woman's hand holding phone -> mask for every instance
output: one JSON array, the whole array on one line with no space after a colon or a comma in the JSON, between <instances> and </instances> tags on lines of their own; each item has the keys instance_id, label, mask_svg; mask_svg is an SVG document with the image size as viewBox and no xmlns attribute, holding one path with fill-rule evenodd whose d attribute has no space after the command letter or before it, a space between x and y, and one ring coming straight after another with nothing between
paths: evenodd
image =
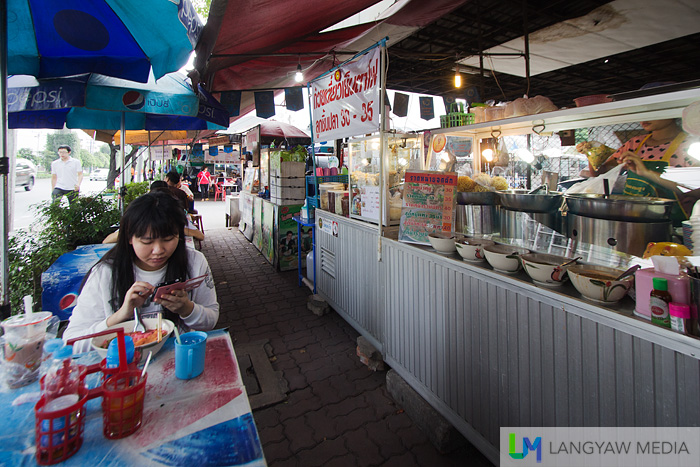
<instances>
[{"instance_id":1,"label":"woman's hand holding phone","mask_svg":"<svg viewBox=\"0 0 700 467\"><path fill-rule=\"evenodd\" d=\"M141 281L136 281L129 289L126 294L123 304L116 312L107 319L107 325L109 326L133 319L133 308L142 307L154 291L154 287L149 283Z\"/></svg>"},{"instance_id":2,"label":"woman's hand holding phone","mask_svg":"<svg viewBox=\"0 0 700 467\"><path fill-rule=\"evenodd\" d=\"M185 318L191 314L194 308L194 303L190 300L186 291L182 290L174 290L162 295L158 298L155 298L154 301L169 310L179 315L183 318Z\"/></svg>"}]
</instances>

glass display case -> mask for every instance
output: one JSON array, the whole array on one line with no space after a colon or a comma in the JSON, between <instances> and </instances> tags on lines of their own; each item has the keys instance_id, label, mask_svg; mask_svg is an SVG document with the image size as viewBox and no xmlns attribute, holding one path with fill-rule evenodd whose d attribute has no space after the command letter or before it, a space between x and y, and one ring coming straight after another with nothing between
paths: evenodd
<instances>
[{"instance_id":1,"label":"glass display case","mask_svg":"<svg viewBox=\"0 0 700 467\"><path fill-rule=\"evenodd\" d=\"M406 170L423 170L422 139L419 135L386 132L384 136L382 149L379 134L361 138L353 138L348 141L349 192L350 200L350 217L376 223L379 221L380 209L380 189L384 190L382 221L384 225L398 225L401 214L401 198L404 178ZM380 164L383 158L384 163L383 180L380 180Z\"/></svg>"},{"instance_id":2,"label":"glass display case","mask_svg":"<svg viewBox=\"0 0 700 467\"><path fill-rule=\"evenodd\" d=\"M427 159L426 170L446 172L456 172L462 175L471 175L473 170L474 152L474 138L461 134L437 133L432 136Z\"/></svg>"}]
</instances>

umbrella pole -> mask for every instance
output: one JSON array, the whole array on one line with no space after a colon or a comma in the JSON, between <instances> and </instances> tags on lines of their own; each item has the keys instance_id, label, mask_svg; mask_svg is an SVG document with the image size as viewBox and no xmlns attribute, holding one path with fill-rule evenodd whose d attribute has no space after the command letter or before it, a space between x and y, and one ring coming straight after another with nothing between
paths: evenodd
<instances>
[{"instance_id":1,"label":"umbrella pole","mask_svg":"<svg viewBox=\"0 0 700 467\"><path fill-rule=\"evenodd\" d=\"M9 225L9 194L8 181L10 161L7 155L7 129L8 125L7 112L7 28L3 26L7 25L7 5L5 1L0 8L0 24L3 25L0 39L0 100L2 108L2 115L0 119L2 126L0 133L0 191L2 195L0 206L2 216L0 220L1 250L1 290L2 294L0 308L0 314L3 319L11 315L8 281L9 277L8 243Z\"/></svg>"},{"instance_id":2,"label":"umbrella pole","mask_svg":"<svg viewBox=\"0 0 700 467\"><path fill-rule=\"evenodd\" d=\"M151 134L149 129L148 134L148 156L147 160L146 179L147 181L151 181L148 175L150 170L152 169L152 158L151 147L153 143L151 140Z\"/></svg>"},{"instance_id":3,"label":"umbrella pole","mask_svg":"<svg viewBox=\"0 0 700 467\"><path fill-rule=\"evenodd\" d=\"M122 111L120 121L120 187L119 191L120 197L120 209L123 216L125 205L124 207L125 184L125 172L124 174L125 165L125 113Z\"/></svg>"}]
</instances>

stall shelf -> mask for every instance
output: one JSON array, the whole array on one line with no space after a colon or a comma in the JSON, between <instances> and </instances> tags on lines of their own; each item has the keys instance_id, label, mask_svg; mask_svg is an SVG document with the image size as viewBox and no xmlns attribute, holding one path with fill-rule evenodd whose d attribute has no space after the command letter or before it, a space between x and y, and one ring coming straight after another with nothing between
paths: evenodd
<instances>
[{"instance_id":1,"label":"stall shelf","mask_svg":"<svg viewBox=\"0 0 700 467\"><path fill-rule=\"evenodd\" d=\"M700 341L659 327L633 315L634 302L628 297L613 309L584 301L569 283L556 290L538 287L523 273L504 276L489 267L463 262L458 255L440 255L427 246L397 242L395 231L385 228L380 242L380 230L368 223L317 210L316 221L316 277L318 292L336 311L381 352L389 365L494 463L499 464L499 426L700 426ZM683 108L700 97L700 89L691 90L443 130L432 133L487 138L493 130L513 134L537 131L553 131L623 122L679 117ZM380 245L379 261L376 248Z\"/></svg>"}]
</instances>

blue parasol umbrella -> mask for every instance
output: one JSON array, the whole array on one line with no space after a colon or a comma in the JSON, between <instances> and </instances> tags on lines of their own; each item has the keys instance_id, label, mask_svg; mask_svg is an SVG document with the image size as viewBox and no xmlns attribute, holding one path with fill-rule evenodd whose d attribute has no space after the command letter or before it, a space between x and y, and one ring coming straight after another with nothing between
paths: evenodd
<instances>
[{"instance_id":1,"label":"blue parasol umbrella","mask_svg":"<svg viewBox=\"0 0 700 467\"><path fill-rule=\"evenodd\" d=\"M104 130L120 130L122 113L125 117L125 130L198 130L227 128L229 119L228 111L202 87L196 95L185 77L177 73L170 73L156 81L152 77L146 84L94 74L86 74L62 78L38 80L30 76L11 76L7 82L8 128L19 128L72 128Z\"/></svg>"},{"instance_id":2,"label":"blue parasol umbrella","mask_svg":"<svg viewBox=\"0 0 700 467\"><path fill-rule=\"evenodd\" d=\"M7 240L8 228L7 203L9 190L7 180L9 161L6 144L7 115L6 98L6 75L29 75L43 78L69 76L81 73L94 73L146 83L151 72L158 78L185 65L202 32L202 26L190 0L9 0L0 3L0 114L0 194L4 198L0 205L0 293L0 315L9 316ZM120 129L124 129L126 112L121 112ZM122 144L121 159L125 157Z\"/></svg>"},{"instance_id":3,"label":"blue parasol umbrella","mask_svg":"<svg viewBox=\"0 0 700 467\"><path fill-rule=\"evenodd\" d=\"M40 78L59 77L85 73L94 73L147 83L151 69L156 79L185 66L200 36L203 26L189 0L7 0L7 74L12 75L31 75Z\"/></svg>"}]
</instances>

